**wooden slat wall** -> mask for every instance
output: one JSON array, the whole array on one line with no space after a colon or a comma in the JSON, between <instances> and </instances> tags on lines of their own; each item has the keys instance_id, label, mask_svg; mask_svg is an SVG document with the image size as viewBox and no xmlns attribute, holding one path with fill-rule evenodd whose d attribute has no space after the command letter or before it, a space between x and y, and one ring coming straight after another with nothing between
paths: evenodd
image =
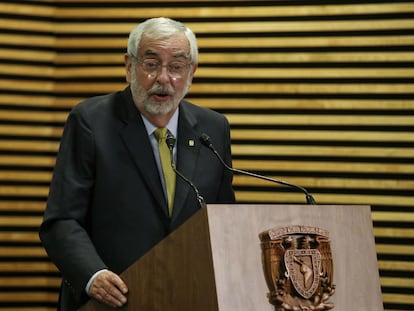
<instances>
[{"instance_id":1,"label":"wooden slat wall","mask_svg":"<svg viewBox=\"0 0 414 311\"><path fill-rule=\"evenodd\" d=\"M60 275L47 257L38 240L37 231L42 216L62 127L69 110L83 98L117 90L125 86L123 59L128 33L136 23L153 16L168 16L185 22L197 33L200 47L200 66L188 98L198 104L225 113L231 122L234 166L298 184L307 188L320 204L370 204L372 211L385 310L414 310L414 120L414 3L409 1L161 1L33 0L29 1L0 1L0 310L55 310ZM289 189L246 177L235 176L235 186L239 203L304 203L304 196Z\"/></svg>"},{"instance_id":2,"label":"wooden slat wall","mask_svg":"<svg viewBox=\"0 0 414 311\"><path fill-rule=\"evenodd\" d=\"M39 241L37 232L44 209L55 156L62 124L61 120L55 121L55 115L61 113L63 119L68 110L54 109L54 93L55 49L54 18L56 10L55 5L51 3L42 4L29 1L8 2L0 1L0 8L0 228L0 310L56 310L56 305L60 276L56 268L48 259Z\"/></svg>"}]
</instances>

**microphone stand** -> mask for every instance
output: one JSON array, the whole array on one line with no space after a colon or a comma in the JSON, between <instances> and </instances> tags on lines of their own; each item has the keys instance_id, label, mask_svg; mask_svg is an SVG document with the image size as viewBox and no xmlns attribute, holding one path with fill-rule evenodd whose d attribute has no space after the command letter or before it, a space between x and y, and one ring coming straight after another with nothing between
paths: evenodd
<instances>
[{"instance_id":1,"label":"microphone stand","mask_svg":"<svg viewBox=\"0 0 414 311\"><path fill-rule=\"evenodd\" d=\"M167 136L166 141L168 147L170 151L171 160L171 164L173 171L191 187L195 193L200 208L202 208L206 207L206 204L203 197L200 195L198 190L196 186L189 180L176 169L176 165L173 159L173 148L175 144L176 140L174 136L169 133Z\"/></svg>"},{"instance_id":2,"label":"microphone stand","mask_svg":"<svg viewBox=\"0 0 414 311\"><path fill-rule=\"evenodd\" d=\"M304 193L308 204L315 205L316 203L313 197L306 189L302 187L285 181L273 179L272 178L261 175L246 171L233 168L226 164L213 145L210 138L207 134L203 133L200 138L200 141L213 152L225 168L236 173L242 174L268 181L284 185L298 190Z\"/></svg>"}]
</instances>

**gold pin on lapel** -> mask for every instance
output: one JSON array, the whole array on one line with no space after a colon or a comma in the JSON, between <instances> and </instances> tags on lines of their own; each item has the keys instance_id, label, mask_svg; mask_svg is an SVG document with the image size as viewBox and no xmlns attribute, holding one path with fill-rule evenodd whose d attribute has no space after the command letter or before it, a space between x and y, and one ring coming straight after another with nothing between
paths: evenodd
<instances>
[{"instance_id":1,"label":"gold pin on lapel","mask_svg":"<svg viewBox=\"0 0 414 311\"><path fill-rule=\"evenodd\" d=\"M188 146L193 147L195 144L194 140L190 139L189 141L188 139Z\"/></svg>"}]
</instances>

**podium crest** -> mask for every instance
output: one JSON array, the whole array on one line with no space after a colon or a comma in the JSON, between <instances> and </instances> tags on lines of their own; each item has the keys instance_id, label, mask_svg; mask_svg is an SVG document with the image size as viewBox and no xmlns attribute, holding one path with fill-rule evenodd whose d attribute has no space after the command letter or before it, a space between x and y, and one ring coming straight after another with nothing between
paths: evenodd
<instances>
[{"instance_id":1,"label":"podium crest","mask_svg":"<svg viewBox=\"0 0 414 311\"><path fill-rule=\"evenodd\" d=\"M328 230L316 227L298 225L268 230L260 234L263 270L269 290L268 298L270 303L275 306L275 311L295 310L299 311L320 310L330 310L334 308L334 304L328 300L334 294L335 288L333 281L333 263Z\"/></svg>"}]
</instances>

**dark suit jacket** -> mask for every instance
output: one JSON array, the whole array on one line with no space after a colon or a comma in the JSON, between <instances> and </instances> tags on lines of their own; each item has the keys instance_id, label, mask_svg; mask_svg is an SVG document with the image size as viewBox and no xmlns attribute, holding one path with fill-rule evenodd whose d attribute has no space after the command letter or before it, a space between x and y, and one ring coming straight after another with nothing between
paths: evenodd
<instances>
[{"instance_id":1,"label":"dark suit jacket","mask_svg":"<svg viewBox=\"0 0 414 311\"><path fill-rule=\"evenodd\" d=\"M178 227L199 209L194 193L187 183L177 177L173 216L168 218L167 205L150 142L141 117L134 104L129 88L119 92L92 98L80 104L72 110L66 123L57 159L44 218L40 231L41 240L51 259L57 265L63 276L60 300L60 310L73 310L86 301L85 286L90 277L98 270L107 268L119 274L167 235ZM211 110L182 101L179 110L177 153L177 169L196 185L207 203L233 203L232 174L226 171L210 150L200 144L199 135L204 132L210 136L221 156L231 165L229 124L223 116ZM195 142L193 147L189 141Z\"/></svg>"}]
</instances>

